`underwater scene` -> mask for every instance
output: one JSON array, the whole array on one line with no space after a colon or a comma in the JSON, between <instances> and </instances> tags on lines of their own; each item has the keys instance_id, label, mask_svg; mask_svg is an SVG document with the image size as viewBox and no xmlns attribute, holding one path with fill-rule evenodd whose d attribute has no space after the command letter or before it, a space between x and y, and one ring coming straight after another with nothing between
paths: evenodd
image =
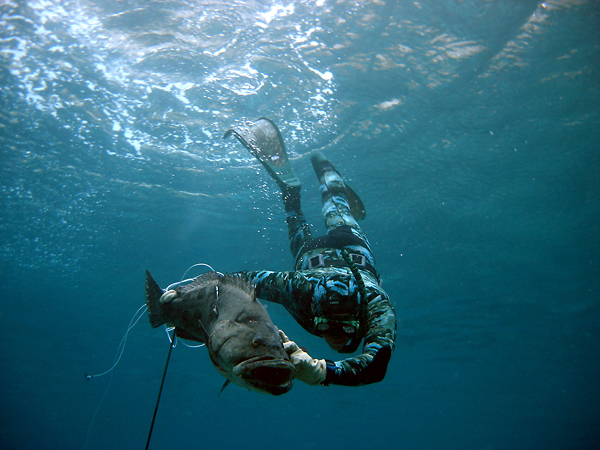
<instances>
[{"instance_id":1,"label":"underwater scene","mask_svg":"<svg viewBox=\"0 0 600 450\"><path fill-rule=\"evenodd\" d=\"M591 449L600 448L600 3L596 0L243 0L7 0L0 2L0 297L0 448L5 449L149 449L431 450ZM310 160L316 150L327 157L364 203L365 217L359 223L370 244L381 281L396 314L397 328L392 356L382 381L361 386L311 385L296 379L289 391L274 396L225 383L205 345L179 339L172 349L164 326L152 327L146 311L146 269L161 288L207 272L206 264L221 273L294 270L281 191L264 166L235 139L222 139L226 131L262 117L270 118L280 130L291 166L301 182L302 209L315 237L325 233L320 188ZM260 300L273 323L314 358L336 361L347 358L304 329L281 304Z\"/></svg>"}]
</instances>

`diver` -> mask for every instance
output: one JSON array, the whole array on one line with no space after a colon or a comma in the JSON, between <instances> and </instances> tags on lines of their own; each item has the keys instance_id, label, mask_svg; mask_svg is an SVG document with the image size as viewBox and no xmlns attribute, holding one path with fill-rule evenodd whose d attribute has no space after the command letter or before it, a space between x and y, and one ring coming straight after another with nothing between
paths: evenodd
<instances>
[{"instance_id":1,"label":"diver","mask_svg":"<svg viewBox=\"0 0 600 450\"><path fill-rule=\"evenodd\" d=\"M242 271L235 274L255 284L257 298L281 304L305 330L324 339L331 348L341 353L354 353L364 339L362 353L336 362L313 358L280 331L284 346L297 371L296 378L310 385L329 384L356 386L379 382L384 378L395 342L396 320L394 309L386 292L381 288L373 254L367 239L357 222L365 217L365 210L361 200L343 180L331 162L319 152L312 153L311 161L320 184L323 206L322 210L327 232L325 236L313 237L302 211L300 198L301 184L289 162L281 134L275 123L265 117L253 122L248 122L225 133L223 139L233 135L260 161L282 190L291 251L294 258L294 270L284 272L262 271Z\"/></svg>"}]
</instances>

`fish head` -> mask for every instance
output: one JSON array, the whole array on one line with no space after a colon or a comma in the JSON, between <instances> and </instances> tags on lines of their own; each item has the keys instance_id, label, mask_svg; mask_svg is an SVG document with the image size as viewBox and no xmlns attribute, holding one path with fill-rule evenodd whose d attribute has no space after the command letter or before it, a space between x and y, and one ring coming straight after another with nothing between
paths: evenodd
<instances>
[{"instance_id":1,"label":"fish head","mask_svg":"<svg viewBox=\"0 0 600 450\"><path fill-rule=\"evenodd\" d=\"M283 347L283 343L276 327L268 320L244 314L234 320L225 320L216 324L210 337L208 348L213 363L219 372L228 379L238 385L254 391L278 395L288 392L292 387L295 369Z\"/></svg>"}]
</instances>

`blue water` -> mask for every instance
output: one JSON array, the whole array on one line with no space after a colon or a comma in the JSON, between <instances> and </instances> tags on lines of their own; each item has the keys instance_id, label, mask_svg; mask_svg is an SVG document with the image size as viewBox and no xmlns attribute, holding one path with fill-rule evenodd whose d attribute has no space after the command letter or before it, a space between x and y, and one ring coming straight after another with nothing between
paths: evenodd
<instances>
[{"instance_id":1,"label":"blue water","mask_svg":"<svg viewBox=\"0 0 600 450\"><path fill-rule=\"evenodd\" d=\"M109 375L86 381L84 374L108 370L129 320L144 300L144 269L149 269L163 286L180 279L190 265L204 261L222 272L249 269L291 270L283 208L275 185L257 162L235 140L221 140L221 134L239 120L268 116L280 124L294 168L303 181L303 208L316 233L323 232L317 184L308 157L315 148L325 152L368 207L364 226L400 322L396 347L384 382L364 387L312 387L298 382L288 394L273 398L230 386L218 397L223 379L212 366L205 349L174 348L150 449L591 449L600 447L600 67L599 2L592 0L512 1L372 1L292 0L288 2L31 0L0 4L0 279L2 287L0 307L0 447L4 449L84 449L135 449L145 445L168 348L166 336L143 318L129 334L126 349L91 428L90 423L109 382ZM302 330L279 305L267 305L274 322L316 358L337 358L321 341Z\"/></svg>"}]
</instances>

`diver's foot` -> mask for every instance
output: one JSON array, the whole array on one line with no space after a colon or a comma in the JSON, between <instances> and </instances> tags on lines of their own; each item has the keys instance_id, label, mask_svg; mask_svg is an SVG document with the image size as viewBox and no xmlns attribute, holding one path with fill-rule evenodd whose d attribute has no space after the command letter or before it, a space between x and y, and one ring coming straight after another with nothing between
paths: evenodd
<instances>
[{"instance_id":1,"label":"diver's foot","mask_svg":"<svg viewBox=\"0 0 600 450\"><path fill-rule=\"evenodd\" d=\"M322 153L317 151L311 155L311 161L317 178L321 179L324 173L328 171L333 171L338 172L333 165Z\"/></svg>"},{"instance_id":2,"label":"diver's foot","mask_svg":"<svg viewBox=\"0 0 600 450\"><path fill-rule=\"evenodd\" d=\"M301 196L300 194L301 190L301 186L291 186L287 185L285 189L282 189L283 198L285 211L299 213L301 210Z\"/></svg>"},{"instance_id":3,"label":"diver's foot","mask_svg":"<svg viewBox=\"0 0 600 450\"><path fill-rule=\"evenodd\" d=\"M341 176L334 166L322 153L317 151L311 155L311 161L316 175L319 180L326 188L326 192L337 194L341 194L345 196L347 200L353 216L356 220L362 220L367 216L363 202L353 189L346 183L342 180ZM324 191L322 195L326 195Z\"/></svg>"}]
</instances>

